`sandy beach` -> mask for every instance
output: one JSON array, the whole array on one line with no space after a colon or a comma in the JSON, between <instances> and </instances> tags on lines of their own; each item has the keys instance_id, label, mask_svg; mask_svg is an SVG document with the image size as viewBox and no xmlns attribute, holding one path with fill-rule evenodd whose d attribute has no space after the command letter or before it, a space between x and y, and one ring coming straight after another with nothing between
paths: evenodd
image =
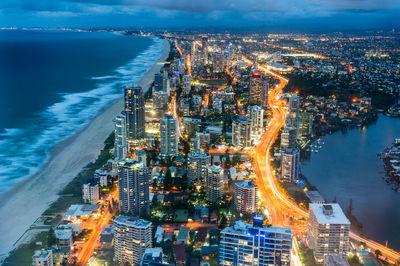
<instances>
[{"instance_id":1,"label":"sandy beach","mask_svg":"<svg viewBox=\"0 0 400 266\"><path fill-rule=\"evenodd\" d=\"M53 202L58 198L58 194L81 170L85 166L96 159L104 145L104 141L112 131L114 127L113 120L115 116L123 110L123 99L121 98L107 107L100 113L84 128L74 135L65 140L54 147L49 160L40 172L0 197L0 214L1 218L0 227L0 264L3 257L16 247L14 244L35 221L49 206ZM158 61L142 78L138 85L142 87L146 92L154 79L154 74L160 70L168 56L170 48L168 41L164 40L165 47L161 56Z\"/></svg>"}]
</instances>

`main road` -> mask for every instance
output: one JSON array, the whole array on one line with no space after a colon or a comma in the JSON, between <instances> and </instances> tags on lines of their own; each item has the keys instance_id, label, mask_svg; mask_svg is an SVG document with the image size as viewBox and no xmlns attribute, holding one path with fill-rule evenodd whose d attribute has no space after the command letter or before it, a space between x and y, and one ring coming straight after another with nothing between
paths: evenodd
<instances>
[{"instance_id":1,"label":"main road","mask_svg":"<svg viewBox=\"0 0 400 266\"><path fill-rule=\"evenodd\" d=\"M283 88L289 83L288 79L260 65L259 69L265 73L276 78L280 82L269 92L269 106L272 112L272 116L269 123L266 131L261 138L260 142L255 148L253 153L254 163L254 169L257 175L257 182L262 200L264 201L269 212L269 217L271 224L279 226L290 226L295 234L304 234L306 231L306 222L308 218L308 212L292 201L280 186L276 178L273 173L273 169L270 163L270 151L279 133L279 131L283 126L287 114L285 102L280 99L280 95L283 91ZM350 232L350 238L359 242L365 242L368 247L373 251L379 249L385 257L394 262L400 259L399 253L376 242L361 236L354 232ZM251 65L251 61L243 56L243 61Z\"/></svg>"}]
</instances>

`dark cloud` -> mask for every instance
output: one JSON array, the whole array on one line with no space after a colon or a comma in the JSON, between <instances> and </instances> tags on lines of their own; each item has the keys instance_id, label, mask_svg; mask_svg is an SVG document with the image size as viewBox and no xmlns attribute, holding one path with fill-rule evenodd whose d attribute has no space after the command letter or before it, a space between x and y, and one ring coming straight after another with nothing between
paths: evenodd
<instances>
[{"instance_id":1,"label":"dark cloud","mask_svg":"<svg viewBox=\"0 0 400 266\"><path fill-rule=\"evenodd\" d=\"M140 22L144 25L159 23L161 27L168 23L188 26L194 23L201 25L251 25L285 23L289 21L302 20L315 21L326 18L335 18L349 14L354 14L353 19L349 20L348 24L354 23L358 16L370 16L378 21L384 21L390 24L392 18L399 14L400 6L400 0L0 0L0 26L5 25L11 21L17 21L17 17L24 18L29 16L38 18L45 17L51 17L60 19L76 16L84 17L78 21L87 21L91 23L105 24L113 22L117 24L132 24ZM385 18L384 12L391 13L391 17Z\"/></svg>"}]
</instances>

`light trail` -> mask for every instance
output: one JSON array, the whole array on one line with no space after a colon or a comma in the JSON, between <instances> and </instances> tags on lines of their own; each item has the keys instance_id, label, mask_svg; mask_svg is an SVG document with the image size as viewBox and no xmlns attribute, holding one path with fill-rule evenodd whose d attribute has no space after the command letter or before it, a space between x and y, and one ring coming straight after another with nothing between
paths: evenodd
<instances>
[{"instance_id":1,"label":"light trail","mask_svg":"<svg viewBox=\"0 0 400 266\"><path fill-rule=\"evenodd\" d=\"M181 56L183 54L183 50L179 47L177 40L175 38L175 42L174 42L177 49Z\"/></svg>"},{"instance_id":2,"label":"light trail","mask_svg":"<svg viewBox=\"0 0 400 266\"><path fill-rule=\"evenodd\" d=\"M289 47L284 47L276 45L270 43L264 42L264 44L270 47L274 48L283 49L281 50L286 50L297 53L302 54L308 54L313 56L314 57L322 59L329 59L329 58L320 54L315 54L304 51Z\"/></svg>"},{"instance_id":3,"label":"light trail","mask_svg":"<svg viewBox=\"0 0 400 266\"><path fill-rule=\"evenodd\" d=\"M297 219L308 219L308 212L301 208L295 203L280 189L276 179L273 175L273 169L270 163L270 150L278 135L280 129L284 124L286 115L285 104L279 97L283 89L290 80L260 65L259 70L278 79L280 83L269 93L269 107L271 108L273 115L266 131L262 137L260 143L254 148L255 158L255 171L258 177L257 181L259 186L260 191L265 200L269 203L271 222L279 226L286 226L285 216L294 216L295 213ZM363 242L373 251L379 249L385 257L394 262L400 259L399 253L376 242L368 239L359 235L354 232L350 232L350 238L356 241ZM292 226L294 230L304 234L306 229ZM251 61L243 56L243 61L252 66Z\"/></svg>"},{"instance_id":4,"label":"light trail","mask_svg":"<svg viewBox=\"0 0 400 266\"><path fill-rule=\"evenodd\" d=\"M93 229L89 237L79 254L77 260L77 264L80 265L86 265L93 253L96 247L98 246L101 233L104 228L110 224L110 221L112 217L112 216L107 204L107 206L104 212L105 214L101 215L99 219L96 224L90 224ZM118 188L112 192L111 193L111 198L113 199L117 199Z\"/></svg>"},{"instance_id":5,"label":"light trail","mask_svg":"<svg viewBox=\"0 0 400 266\"><path fill-rule=\"evenodd\" d=\"M175 93L171 100L171 116L172 114L173 118L177 118L178 124L178 136L182 138L182 134L180 128L180 118L178 117L177 108L176 99L176 95Z\"/></svg>"}]
</instances>

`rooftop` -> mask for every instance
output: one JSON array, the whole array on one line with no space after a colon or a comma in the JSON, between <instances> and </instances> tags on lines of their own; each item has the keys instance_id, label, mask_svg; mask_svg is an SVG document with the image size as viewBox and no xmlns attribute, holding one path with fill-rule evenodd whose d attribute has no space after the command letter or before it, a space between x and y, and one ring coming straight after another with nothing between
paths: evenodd
<instances>
[{"instance_id":1,"label":"rooftop","mask_svg":"<svg viewBox=\"0 0 400 266\"><path fill-rule=\"evenodd\" d=\"M316 191L306 191L306 194L308 198L309 198L312 203L318 203L325 202L324 198L323 198L319 192L315 190Z\"/></svg>"},{"instance_id":2,"label":"rooftop","mask_svg":"<svg viewBox=\"0 0 400 266\"><path fill-rule=\"evenodd\" d=\"M236 182L235 185L242 188L246 189L257 188L257 186L252 183L252 180L244 180L242 181Z\"/></svg>"},{"instance_id":3,"label":"rooftop","mask_svg":"<svg viewBox=\"0 0 400 266\"><path fill-rule=\"evenodd\" d=\"M91 214L92 212L97 210L98 209L98 205L86 204L75 204L71 205L65 214L65 219L69 219L73 217L82 216L87 216Z\"/></svg>"},{"instance_id":4,"label":"rooftop","mask_svg":"<svg viewBox=\"0 0 400 266\"><path fill-rule=\"evenodd\" d=\"M246 234L248 233L249 229L255 228L258 229L262 229L258 227L255 227L251 224L243 222L244 221L239 220L239 221L233 223L228 227L225 228L220 232L223 233ZM263 230L270 233L293 234L291 228L277 227L262 227Z\"/></svg>"},{"instance_id":5,"label":"rooftop","mask_svg":"<svg viewBox=\"0 0 400 266\"><path fill-rule=\"evenodd\" d=\"M326 204L312 203L308 206L310 206L310 210L312 210L315 215L317 220L319 224L350 224L350 222L345 215L342 210L339 204L335 203Z\"/></svg>"},{"instance_id":6,"label":"rooftop","mask_svg":"<svg viewBox=\"0 0 400 266\"><path fill-rule=\"evenodd\" d=\"M138 217L130 216L120 216L115 219L115 223L118 224L127 226L131 227L144 228L151 226L151 222L146 220L140 219L136 218Z\"/></svg>"}]
</instances>

